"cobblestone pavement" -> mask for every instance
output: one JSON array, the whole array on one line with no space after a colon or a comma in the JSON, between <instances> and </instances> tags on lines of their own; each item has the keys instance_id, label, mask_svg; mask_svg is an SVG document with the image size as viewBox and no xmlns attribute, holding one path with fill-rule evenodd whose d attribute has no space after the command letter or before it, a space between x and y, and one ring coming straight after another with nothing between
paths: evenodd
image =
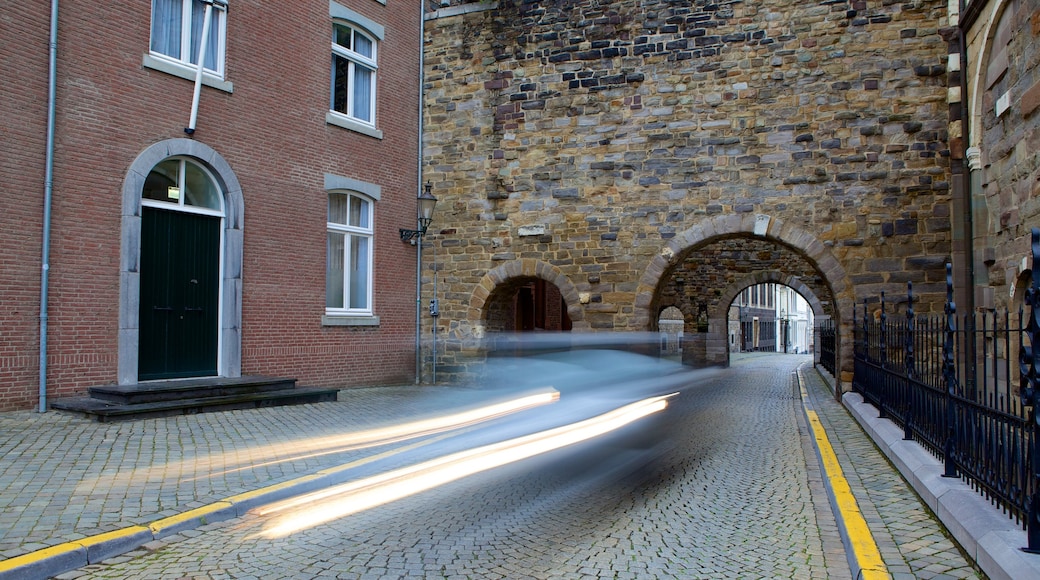
<instances>
[{"instance_id":1,"label":"cobblestone pavement","mask_svg":"<svg viewBox=\"0 0 1040 580\"><path fill-rule=\"evenodd\" d=\"M471 390L430 387L352 389L340 391L339 402L172 417L120 423L102 423L54 411L42 414L31 411L0 413L0 560L72 540L170 516L233 495L280 482L370 454L366 449L352 449L337 438L344 433L469 404L481 394Z\"/></svg>"},{"instance_id":2,"label":"cobblestone pavement","mask_svg":"<svg viewBox=\"0 0 1040 580\"><path fill-rule=\"evenodd\" d=\"M851 488L855 491L860 508L869 526L890 574L896 579L918 579L974 578L982 576L968 562L959 548L898 472L888 461L843 407L834 400L832 393L815 370L807 367L801 374L812 405L819 415Z\"/></svg>"},{"instance_id":3,"label":"cobblestone pavement","mask_svg":"<svg viewBox=\"0 0 1040 580\"><path fill-rule=\"evenodd\" d=\"M133 553L114 563L89 568L65 577L243 578L280 577L395 578L404 576L462 578L847 578L851 576L811 451L807 447L790 373L799 359L774 358L776 364L747 366L690 391L679 404L677 445L634 472L611 455L609 450L590 448L485 474L274 541L255 537L268 522L259 516L219 523ZM613 468L613 476L603 477L604 463Z\"/></svg>"},{"instance_id":4,"label":"cobblestone pavement","mask_svg":"<svg viewBox=\"0 0 1040 580\"><path fill-rule=\"evenodd\" d=\"M257 536L271 521L257 513L188 530L102 562L63 574L59 578L678 578L850 578L849 568L792 377L809 357L777 355L735 359L732 369L688 392L674 404L676 443L648 459L614 447L588 446L473 476L390 504L275 540ZM403 387L344 390L336 403L104 424L59 414L0 413L0 559L130 525L140 525L227 497L372 455L372 450L346 448L337 439L342 433L467 405L487 394L475 390ZM810 365L801 374L890 569L896 578L968 578L977 576L939 526L826 388Z\"/></svg>"}]
</instances>

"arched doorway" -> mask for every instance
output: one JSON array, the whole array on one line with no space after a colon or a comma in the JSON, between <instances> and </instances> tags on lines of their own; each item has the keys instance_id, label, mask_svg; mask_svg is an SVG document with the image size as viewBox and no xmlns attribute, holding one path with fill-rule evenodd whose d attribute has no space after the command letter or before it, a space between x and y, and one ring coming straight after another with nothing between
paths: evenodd
<instances>
[{"instance_id":1,"label":"arched doorway","mask_svg":"<svg viewBox=\"0 0 1040 580\"><path fill-rule=\"evenodd\" d=\"M682 343L685 332L685 317L682 311L674 306L668 306L662 310L658 317L657 326L660 336L660 356L678 361L682 359Z\"/></svg>"},{"instance_id":2,"label":"arched doorway","mask_svg":"<svg viewBox=\"0 0 1040 580\"><path fill-rule=\"evenodd\" d=\"M636 306L644 312L658 312L666 306L674 305L684 312L688 320L707 319L707 324L697 324L698 332L687 332L684 341L683 360L690 366L726 366L729 360L729 309L737 294L746 287L760 283L776 282L791 287L809 302L815 321L836 320L851 347L851 305L846 310L845 303L852 304L851 289L842 267L825 246L805 231L765 215L711 217L673 238L649 264L640 283ZM851 353L841 352L846 348L843 340L839 350L839 368L851 365ZM653 328L657 320L647 320L645 328Z\"/></svg>"},{"instance_id":3,"label":"arched doorway","mask_svg":"<svg viewBox=\"0 0 1040 580\"><path fill-rule=\"evenodd\" d=\"M223 195L211 173L191 157L177 156L164 159L149 172L142 191L141 243L138 366L138 380L165 379L216 375L218 361L221 226L224 218Z\"/></svg>"},{"instance_id":4,"label":"arched doorway","mask_svg":"<svg viewBox=\"0 0 1040 580\"><path fill-rule=\"evenodd\" d=\"M560 289L554 284L543 279L534 277L519 277L508 280L496 287L489 297L486 308L485 330L490 333L501 332L570 331L573 326Z\"/></svg>"},{"instance_id":5,"label":"arched doorway","mask_svg":"<svg viewBox=\"0 0 1040 580\"><path fill-rule=\"evenodd\" d=\"M240 184L227 162L213 148L189 139L172 139L148 146L131 165L123 185L122 236L120 270L119 384L131 384L142 380L195 376L241 376L242 230L242 197Z\"/></svg>"}]
</instances>

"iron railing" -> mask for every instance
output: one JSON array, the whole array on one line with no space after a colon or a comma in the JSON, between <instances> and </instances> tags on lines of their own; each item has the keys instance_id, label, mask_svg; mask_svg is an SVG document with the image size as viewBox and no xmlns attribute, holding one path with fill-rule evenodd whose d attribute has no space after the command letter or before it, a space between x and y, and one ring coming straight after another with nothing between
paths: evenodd
<instances>
[{"instance_id":1,"label":"iron railing","mask_svg":"<svg viewBox=\"0 0 1040 580\"><path fill-rule=\"evenodd\" d=\"M1040 368L1040 350L1031 348L1040 337L1040 276L1035 278L1024 305L1014 316L1009 312L958 315L953 298L951 267L947 265L947 297L943 315L916 316L913 289L909 282L903 313L890 312L883 292L873 308L866 299L861 313L856 307L853 389L878 408L881 415L902 426L905 438L918 441L944 462L944 476L961 478L1028 531L1030 551L1040 549L1040 455L1036 410L1040 397L1037 381ZM1033 228L1033 272L1040 266L1040 229Z\"/></svg>"},{"instance_id":2,"label":"iron railing","mask_svg":"<svg viewBox=\"0 0 1040 580\"><path fill-rule=\"evenodd\" d=\"M836 358L837 329L833 319L827 319L818 322L815 330L817 335L815 342L819 351L819 364L830 373L831 377L835 376L836 364L837 356Z\"/></svg>"}]
</instances>

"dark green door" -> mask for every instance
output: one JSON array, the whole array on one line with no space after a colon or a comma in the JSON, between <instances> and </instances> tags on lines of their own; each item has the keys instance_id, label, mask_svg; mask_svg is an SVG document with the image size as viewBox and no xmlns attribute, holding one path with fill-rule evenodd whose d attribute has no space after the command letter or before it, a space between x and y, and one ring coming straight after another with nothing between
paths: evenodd
<instances>
[{"instance_id":1,"label":"dark green door","mask_svg":"<svg viewBox=\"0 0 1040 580\"><path fill-rule=\"evenodd\" d=\"M220 218L216 217L144 207L142 212L140 284L139 380L145 380L217 375L217 369Z\"/></svg>"}]
</instances>

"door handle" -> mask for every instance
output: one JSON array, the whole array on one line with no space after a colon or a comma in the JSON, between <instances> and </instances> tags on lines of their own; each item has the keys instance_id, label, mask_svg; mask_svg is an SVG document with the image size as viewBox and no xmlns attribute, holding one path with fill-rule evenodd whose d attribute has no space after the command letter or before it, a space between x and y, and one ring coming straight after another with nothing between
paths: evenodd
<instances>
[{"instance_id":1,"label":"door handle","mask_svg":"<svg viewBox=\"0 0 1040 580\"><path fill-rule=\"evenodd\" d=\"M171 307L170 307L153 306L153 310L158 311L165 311L170 312L174 309Z\"/></svg>"},{"instance_id":2,"label":"door handle","mask_svg":"<svg viewBox=\"0 0 1040 580\"><path fill-rule=\"evenodd\" d=\"M204 308L202 307L189 307L185 306L184 309L185 312L203 312Z\"/></svg>"}]
</instances>

